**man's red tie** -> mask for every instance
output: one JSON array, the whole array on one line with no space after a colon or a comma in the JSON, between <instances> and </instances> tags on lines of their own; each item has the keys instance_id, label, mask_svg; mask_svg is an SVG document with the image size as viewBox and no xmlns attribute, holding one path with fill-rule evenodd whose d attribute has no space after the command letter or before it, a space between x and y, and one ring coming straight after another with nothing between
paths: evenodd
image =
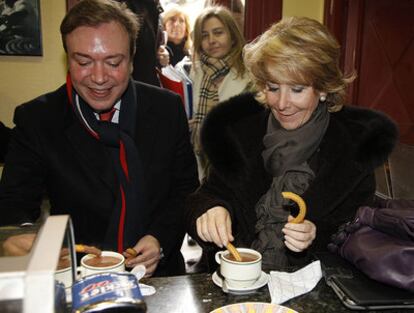
<instances>
[{"instance_id":1,"label":"man's red tie","mask_svg":"<svg viewBox=\"0 0 414 313\"><path fill-rule=\"evenodd\" d=\"M100 113L99 116L101 121L111 121L114 114L116 110L115 106L114 108L113 106L109 111Z\"/></svg>"}]
</instances>

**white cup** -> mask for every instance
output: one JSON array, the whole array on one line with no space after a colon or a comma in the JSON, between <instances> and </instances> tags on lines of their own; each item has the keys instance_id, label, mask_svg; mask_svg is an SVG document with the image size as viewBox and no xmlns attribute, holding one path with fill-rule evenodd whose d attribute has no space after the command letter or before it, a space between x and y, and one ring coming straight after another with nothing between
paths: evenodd
<instances>
[{"instance_id":1,"label":"white cup","mask_svg":"<svg viewBox=\"0 0 414 313\"><path fill-rule=\"evenodd\" d=\"M246 261L238 262L240 261L229 260L228 257L230 253L228 250L216 252L215 259L218 264L220 264L220 272L226 281L229 288L243 288L252 286L260 277L262 272L262 257L260 253L252 249L244 248L237 248L238 252L242 254L246 253L252 255L256 257L254 260L245 262Z\"/></svg>"},{"instance_id":2,"label":"white cup","mask_svg":"<svg viewBox=\"0 0 414 313\"><path fill-rule=\"evenodd\" d=\"M72 278L72 269L70 266L62 269L60 269L55 271L55 279L60 282L64 284L65 288L69 288L71 287L73 283Z\"/></svg>"},{"instance_id":3,"label":"white cup","mask_svg":"<svg viewBox=\"0 0 414 313\"><path fill-rule=\"evenodd\" d=\"M92 254L88 254L82 257L81 261L79 262L81 263L80 270L80 276L83 277L94 274L108 272L124 272L125 270L125 259L123 255L119 253L111 251L102 251L101 257L102 256L106 256L115 257L119 259L119 262L113 265L105 267L92 266L85 263L85 261L86 261L92 258L97 257L96 256Z\"/></svg>"},{"instance_id":4,"label":"white cup","mask_svg":"<svg viewBox=\"0 0 414 313\"><path fill-rule=\"evenodd\" d=\"M55 280L56 280L64 284L65 288L68 288L72 286L73 280L72 273L71 260L70 255L65 255L60 258L59 259L57 270L55 272Z\"/></svg>"}]
</instances>

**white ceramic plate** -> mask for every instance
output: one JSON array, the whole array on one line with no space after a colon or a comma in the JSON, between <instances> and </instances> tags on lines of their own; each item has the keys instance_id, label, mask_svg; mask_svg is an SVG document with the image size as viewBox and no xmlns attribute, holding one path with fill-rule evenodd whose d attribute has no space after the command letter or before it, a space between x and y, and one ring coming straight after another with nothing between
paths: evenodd
<instances>
[{"instance_id":1,"label":"white ceramic plate","mask_svg":"<svg viewBox=\"0 0 414 313\"><path fill-rule=\"evenodd\" d=\"M260 278L256 281L254 285L248 287L234 288L230 288L229 286L229 293L236 294L247 294L252 292L264 286L268 283L269 279L269 275L262 271ZM222 278L216 273L218 272L214 272L212 276L213 281L217 286L221 288L222 286Z\"/></svg>"},{"instance_id":2,"label":"white ceramic plate","mask_svg":"<svg viewBox=\"0 0 414 313\"><path fill-rule=\"evenodd\" d=\"M247 312L262 313L298 313L298 312L286 307L275 304L268 303L250 302L246 302L244 303L238 303L225 306L216 309L210 312L211 313L243 313Z\"/></svg>"}]
</instances>

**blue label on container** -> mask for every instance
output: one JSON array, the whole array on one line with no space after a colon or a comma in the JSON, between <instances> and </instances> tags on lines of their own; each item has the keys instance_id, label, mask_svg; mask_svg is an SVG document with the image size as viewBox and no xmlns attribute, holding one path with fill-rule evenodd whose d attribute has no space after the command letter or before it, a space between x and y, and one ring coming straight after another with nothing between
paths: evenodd
<instances>
[{"instance_id":1,"label":"blue label on container","mask_svg":"<svg viewBox=\"0 0 414 313\"><path fill-rule=\"evenodd\" d=\"M142 295L140 291L138 282L134 274L127 273L102 273L88 276L72 285L72 310L75 311L80 309L84 310L84 309L99 303L110 302L122 302L123 304L130 303L132 304L142 302Z\"/></svg>"}]
</instances>

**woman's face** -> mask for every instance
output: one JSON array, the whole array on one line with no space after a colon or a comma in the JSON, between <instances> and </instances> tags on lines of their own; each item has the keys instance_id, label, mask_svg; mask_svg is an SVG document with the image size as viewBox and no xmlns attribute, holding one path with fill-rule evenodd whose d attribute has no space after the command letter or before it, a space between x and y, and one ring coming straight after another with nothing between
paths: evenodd
<instances>
[{"instance_id":1,"label":"woman's face","mask_svg":"<svg viewBox=\"0 0 414 313\"><path fill-rule=\"evenodd\" d=\"M271 110L274 116L285 130L293 130L299 128L307 122L316 108L322 95L326 96L326 94L317 92L314 88L310 86L280 84L269 82L267 82L265 91L267 103Z\"/></svg>"},{"instance_id":2,"label":"woman's face","mask_svg":"<svg viewBox=\"0 0 414 313\"><path fill-rule=\"evenodd\" d=\"M219 59L223 58L229 53L232 46L232 42L230 33L224 25L217 17L211 17L204 21L202 28L202 37L201 46L202 50L207 56Z\"/></svg>"},{"instance_id":3,"label":"woman's face","mask_svg":"<svg viewBox=\"0 0 414 313\"><path fill-rule=\"evenodd\" d=\"M168 34L168 40L176 44L180 44L184 39L186 34L186 25L184 16L181 13L170 18L166 21L165 27Z\"/></svg>"}]
</instances>

